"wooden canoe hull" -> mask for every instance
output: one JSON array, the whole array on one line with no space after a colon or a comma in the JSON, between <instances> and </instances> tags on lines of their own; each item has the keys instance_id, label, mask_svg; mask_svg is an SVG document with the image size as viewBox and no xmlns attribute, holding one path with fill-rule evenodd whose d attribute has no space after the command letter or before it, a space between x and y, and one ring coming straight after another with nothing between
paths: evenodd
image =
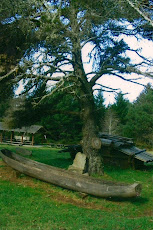
<instances>
[{"instance_id":1,"label":"wooden canoe hull","mask_svg":"<svg viewBox=\"0 0 153 230\"><path fill-rule=\"evenodd\" d=\"M61 187L81 192L85 193L99 197L124 197L122 198L139 196L141 191L141 185L136 183L128 185L129 184L118 183L107 181L105 181L91 177L74 173L69 171L51 166L25 158L8 150L4 149L0 151L0 155L5 163L9 166L18 171L25 174L30 176L50 183Z\"/></svg>"}]
</instances>

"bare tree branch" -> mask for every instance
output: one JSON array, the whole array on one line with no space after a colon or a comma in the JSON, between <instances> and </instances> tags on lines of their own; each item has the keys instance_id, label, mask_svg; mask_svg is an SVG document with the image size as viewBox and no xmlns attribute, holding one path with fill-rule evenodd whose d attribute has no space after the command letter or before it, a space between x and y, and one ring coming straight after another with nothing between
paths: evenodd
<instances>
[{"instance_id":1,"label":"bare tree branch","mask_svg":"<svg viewBox=\"0 0 153 230\"><path fill-rule=\"evenodd\" d=\"M130 51L135 52L139 57L146 61L147 62L142 62L139 64L145 63L151 65L153 65L153 59L151 60L150 60L139 53L138 50L135 50L130 48L126 50Z\"/></svg>"},{"instance_id":2,"label":"bare tree branch","mask_svg":"<svg viewBox=\"0 0 153 230\"><path fill-rule=\"evenodd\" d=\"M144 12L141 10L140 9L138 6L138 2L139 1L135 1L136 4L137 2L137 5L135 4L130 0L126 0L132 8L134 8L145 20L149 22L149 23L153 28L153 20L151 19L150 19L149 15Z\"/></svg>"},{"instance_id":3,"label":"bare tree branch","mask_svg":"<svg viewBox=\"0 0 153 230\"><path fill-rule=\"evenodd\" d=\"M137 84L138 85L142 85L140 86L146 87L146 85L140 83L135 81L132 79L127 79L120 75L116 73L111 73L111 74L120 78L123 80L133 83Z\"/></svg>"},{"instance_id":4,"label":"bare tree branch","mask_svg":"<svg viewBox=\"0 0 153 230\"><path fill-rule=\"evenodd\" d=\"M106 90L98 88L97 88L93 90L95 91L99 91L100 90L104 92L113 93L116 91L112 90Z\"/></svg>"},{"instance_id":5,"label":"bare tree branch","mask_svg":"<svg viewBox=\"0 0 153 230\"><path fill-rule=\"evenodd\" d=\"M103 84L96 83L96 85L98 85L102 87L103 88L105 88L110 89L116 91L121 89L118 88L116 89L102 85Z\"/></svg>"},{"instance_id":6,"label":"bare tree branch","mask_svg":"<svg viewBox=\"0 0 153 230\"><path fill-rule=\"evenodd\" d=\"M9 71L10 72L0 77L0 81L1 81L7 78L14 73L18 71L18 64L13 70Z\"/></svg>"}]
</instances>

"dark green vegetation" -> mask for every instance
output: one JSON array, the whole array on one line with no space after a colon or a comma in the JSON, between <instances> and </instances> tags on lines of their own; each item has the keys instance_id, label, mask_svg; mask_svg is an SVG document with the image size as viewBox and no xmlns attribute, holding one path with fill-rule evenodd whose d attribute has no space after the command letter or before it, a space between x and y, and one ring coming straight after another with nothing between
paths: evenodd
<instances>
[{"instance_id":1,"label":"dark green vegetation","mask_svg":"<svg viewBox=\"0 0 153 230\"><path fill-rule=\"evenodd\" d=\"M153 98L153 90L148 84L148 86L140 95L137 99L129 108L129 110L127 116L126 115L127 121L125 125L124 130L125 135L131 136L132 137L139 143L146 144L144 145L152 147L153 145Z\"/></svg>"},{"instance_id":2,"label":"dark green vegetation","mask_svg":"<svg viewBox=\"0 0 153 230\"><path fill-rule=\"evenodd\" d=\"M56 94L38 107L33 107L31 102L32 98L28 98L24 107L20 106L20 110L17 105L13 113L11 109L8 109L6 114L5 121L14 125L18 127L27 125L38 124L43 126L45 130L44 134L47 134L47 143L54 142L69 144L78 144L82 137L82 123L79 115L80 109L79 103L72 96L59 93ZM153 142L152 143L153 135L153 90L149 84L140 95L137 100L131 103L127 100L121 92L118 95L114 104L107 107L104 104L103 92L100 92L95 98L96 112L95 114L99 131L105 132L114 135L126 136L130 138L133 138L137 145L143 148L152 148ZM40 135L37 134L35 137L35 143L40 144L44 138ZM17 100L16 105L22 102ZM3 106L0 105L0 109L3 110ZM14 105L12 102L12 108ZM10 137L10 133L8 137Z\"/></svg>"},{"instance_id":3,"label":"dark green vegetation","mask_svg":"<svg viewBox=\"0 0 153 230\"><path fill-rule=\"evenodd\" d=\"M117 95L114 104L106 107L104 103L103 93L100 91L95 98L95 103L96 111L95 109L96 124L99 131L105 132L114 135L126 136L130 138L133 138L137 145L139 145L143 148L152 148L153 144L152 139L153 141L153 89L149 84L142 92L137 99L137 100L131 103L127 100L121 92ZM13 112L9 109L5 120L8 122L12 122L16 126L21 126L34 124L38 124L42 125L45 129L45 133L47 136L48 142L56 142L68 144L73 143L78 144L82 138L82 131L81 133L82 123L79 114L80 110L80 106L77 100L70 95L66 95L61 93L56 93L53 97L49 99L38 107L32 107L32 99L35 94L30 98L26 100L26 107L21 107ZM41 139L38 134L35 140L37 144L41 143ZM17 102L21 104L21 101Z\"/></svg>"},{"instance_id":4,"label":"dark green vegetation","mask_svg":"<svg viewBox=\"0 0 153 230\"><path fill-rule=\"evenodd\" d=\"M15 105L11 101L11 107L7 110L5 119L4 119L6 123L14 127L19 127L26 126L34 124L38 124L43 126L45 130L45 133L50 142L56 141L68 143L72 142L75 143L81 140L81 135L82 123L80 119L80 107L78 102L75 98L70 95L66 95L62 93L56 93L53 97L49 98L42 104L38 107L33 107L33 98L39 96L39 90L35 90L30 98L24 98L21 105L21 100L16 99L16 105L20 105L20 107ZM41 138L37 142L38 145L41 141Z\"/></svg>"},{"instance_id":5,"label":"dark green vegetation","mask_svg":"<svg viewBox=\"0 0 153 230\"><path fill-rule=\"evenodd\" d=\"M144 229L148 230L152 230L153 226L153 210L152 208L153 198L152 194L153 184L152 180L153 168L149 167L144 171L123 170L110 168L105 168L105 173L102 178L109 180L126 182L131 183L138 182L143 184L142 196L132 199L102 199L90 196L85 197L81 194L54 186L26 176L22 174L16 178L13 170L6 167L0 159L0 170L1 174L0 181L0 229L5 230L17 230L21 229L28 230L38 229L57 230L63 229L86 230L102 229L110 230L114 229L125 230L140 230ZM47 148L31 148L33 153L32 159L62 168L66 168L72 163L68 153L58 153L59 150ZM15 150L15 146L7 146L1 145L0 148L6 147L11 150Z\"/></svg>"}]
</instances>

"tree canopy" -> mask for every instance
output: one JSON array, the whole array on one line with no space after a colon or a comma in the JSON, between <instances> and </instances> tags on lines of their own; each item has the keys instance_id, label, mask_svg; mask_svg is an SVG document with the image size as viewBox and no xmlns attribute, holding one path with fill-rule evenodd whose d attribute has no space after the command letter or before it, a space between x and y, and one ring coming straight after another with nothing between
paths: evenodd
<instances>
[{"instance_id":1,"label":"tree canopy","mask_svg":"<svg viewBox=\"0 0 153 230\"><path fill-rule=\"evenodd\" d=\"M149 146L153 146L153 102L152 104L153 98L153 90L149 84L146 89L142 92L135 102L130 106L129 111L127 115L127 122L125 126L124 131L126 135L133 138L139 143L144 144Z\"/></svg>"}]
</instances>

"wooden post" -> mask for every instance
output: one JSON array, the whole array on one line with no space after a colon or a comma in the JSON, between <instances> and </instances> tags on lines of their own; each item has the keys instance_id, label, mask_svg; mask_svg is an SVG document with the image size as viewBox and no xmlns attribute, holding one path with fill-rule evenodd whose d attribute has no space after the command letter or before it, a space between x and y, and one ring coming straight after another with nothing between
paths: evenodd
<instances>
[{"instance_id":1,"label":"wooden post","mask_svg":"<svg viewBox=\"0 0 153 230\"><path fill-rule=\"evenodd\" d=\"M21 142L23 145L23 138L24 134L22 134Z\"/></svg>"},{"instance_id":2,"label":"wooden post","mask_svg":"<svg viewBox=\"0 0 153 230\"><path fill-rule=\"evenodd\" d=\"M13 131L11 131L11 139L10 140L12 144L13 138Z\"/></svg>"},{"instance_id":3,"label":"wooden post","mask_svg":"<svg viewBox=\"0 0 153 230\"><path fill-rule=\"evenodd\" d=\"M34 134L32 134L32 147L34 144Z\"/></svg>"}]
</instances>

